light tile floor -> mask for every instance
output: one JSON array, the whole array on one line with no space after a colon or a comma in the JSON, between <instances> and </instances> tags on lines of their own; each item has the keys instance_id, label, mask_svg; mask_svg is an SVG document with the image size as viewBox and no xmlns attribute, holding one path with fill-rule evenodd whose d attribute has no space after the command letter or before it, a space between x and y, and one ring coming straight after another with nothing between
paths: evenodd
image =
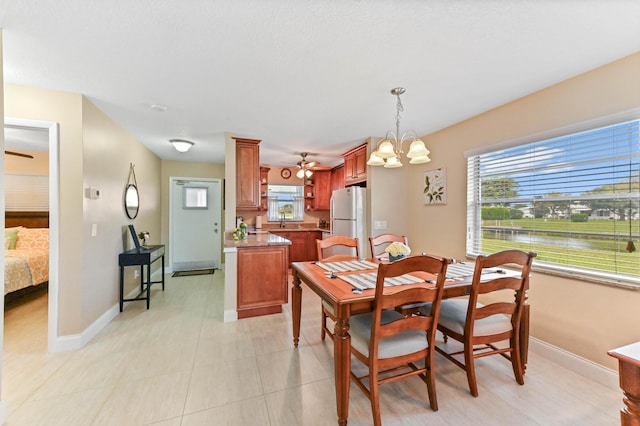
<instances>
[{"instance_id":1,"label":"light tile floor","mask_svg":"<svg viewBox=\"0 0 640 426\"><path fill-rule=\"evenodd\" d=\"M191 426L209 425L264 426L336 425L336 418L331 340L320 341L320 301L314 294L303 287L303 316L299 349L292 346L290 306L280 314L223 323L223 274L217 270L214 275L173 278L167 276L166 292L154 287L150 311L143 302L127 303L123 312L83 349L68 353L46 354L46 294L26 304L8 309L5 315L5 340L2 379L2 398L8 406L8 426L134 425ZM517 385L507 362L500 357L486 357L477 363L480 396L474 399L468 392L464 373L441 357L437 357L437 387L439 412L430 411L424 383L416 377L381 386L382 419L385 425L619 425L622 392L610 389L531 353L524 386ZM351 387L349 425L370 425L372 421L369 402L356 386Z\"/></svg>"}]
</instances>

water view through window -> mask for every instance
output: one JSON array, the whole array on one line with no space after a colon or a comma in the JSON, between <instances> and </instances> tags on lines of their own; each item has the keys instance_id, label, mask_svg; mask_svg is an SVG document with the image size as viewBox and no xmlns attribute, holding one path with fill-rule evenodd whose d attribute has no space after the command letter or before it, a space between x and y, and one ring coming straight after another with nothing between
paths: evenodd
<instances>
[{"instance_id":1,"label":"water view through window","mask_svg":"<svg viewBox=\"0 0 640 426\"><path fill-rule=\"evenodd\" d=\"M640 154L639 119L610 126L471 156L468 160L468 229L467 252L471 255L484 254L511 248L538 251L536 263L572 272L577 271L609 279L640 284L640 240Z\"/></svg>"}]
</instances>

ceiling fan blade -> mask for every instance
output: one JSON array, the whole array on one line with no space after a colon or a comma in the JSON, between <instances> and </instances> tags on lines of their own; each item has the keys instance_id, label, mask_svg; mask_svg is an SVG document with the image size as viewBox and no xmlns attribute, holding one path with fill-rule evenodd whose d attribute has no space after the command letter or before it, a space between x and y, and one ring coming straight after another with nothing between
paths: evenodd
<instances>
[{"instance_id":1,"label":"ceiling fan blade","mask_svg":"<svg viewBox=\"0 0 640 426\"><path fill-rule=\"evenodd\" d=\"M33 156L29 154L25 154L12 151L5 150L5 154L8 155L18 156L21 157L33 159L34 158Z\"/></svg>"},{"instance_id":2,"label":"ceiling fan blade","mask_svg":"<svg viewBox=\"0 0 640 426\"><path fill-rule=\"evenodd\" d=\"M316 166L320 163L317 161L311 161L313 162L308 162L306 165L307 168L311 168Z\"/></svg>"}]
</instances>

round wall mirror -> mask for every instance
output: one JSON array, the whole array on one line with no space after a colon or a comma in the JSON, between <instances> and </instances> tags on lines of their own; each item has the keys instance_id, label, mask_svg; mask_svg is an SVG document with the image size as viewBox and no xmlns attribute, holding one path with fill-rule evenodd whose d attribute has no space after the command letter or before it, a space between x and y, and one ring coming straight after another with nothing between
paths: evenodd
<instances>
[{"instance_id":1,"label":"round wall mirror","mask_svg":"<svg viewBox=\"0 0 640 426\"><path fill-rule=\"evenodd\" d=\"M125 191L124 204L125 209L128 219L134 219L137 217L139 209L139 196L137 186L134 184L127 184Z\"/></svg>"}]
</instances>

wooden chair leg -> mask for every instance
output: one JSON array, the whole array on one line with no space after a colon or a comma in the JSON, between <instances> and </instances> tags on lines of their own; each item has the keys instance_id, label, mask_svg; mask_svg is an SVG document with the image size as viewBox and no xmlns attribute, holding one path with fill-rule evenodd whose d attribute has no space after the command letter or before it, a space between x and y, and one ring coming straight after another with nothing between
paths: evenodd
<instances>
[{"instance_id":1,"label":"wooden chair leg","mask_svg":"<svg viewBox=\"0 0 640 426\"><path fill-rule=\"evenodd\" d=\"M381 419L379 396L379 389L378 376L377 371L373 371L370 367L369 374L370 381L369 386L369 396L371 404L372 410L373 422L374 426L382 426Z\"/></svg>"},{"instance_id":2,"label":"wooden chair leg","mask_svg":"<svg viewBox=\"0 0 640 426\"><path fill-rule=\"evenodd\" d=\"M322 318L321 327L321 340L325 340L326 332L326 324L327 316L325 312L323 307L321 305L321 314Z\"/></svg>"},{"instance_id":3,"label":"wooden chair leg","mask_svg":"<svg viewBox=\"0 0 640 426\"><path fill-rule=\"evenodd\" d=\"M436 392L436 387L434 371L434 356L435 354L433 350L425 361L425 365L427 366L426 378L425 376L427 387L430 406L433 411L438 411L437 397Z\"/></svg>"},{"instance_id":4,"label":"wooden chair leg","mask_svg":"<svg viewBox=\"0 0 640 426\"><path fill-rule=\"evenodd\" d=\"M520 344L517 338L511 338L511 344L513 349L510 356L515 378L518 384L523 385L524 383L524 372L522 367L520 347Z\"/></svg>"},{"instance_id":5,"label":"wooden chair leg","mask_svg":"<svg viewBox=\"0 0 640 426\"><path fill-rule=\"evenodd\" d=\"M475 372L475 367L473 349L473 345L469 343L470 344L465 344L464 352L465 362L465 368L467 376L470 392L474 397L478 397L478 390Z\"/></svg>"}]
</instances>

